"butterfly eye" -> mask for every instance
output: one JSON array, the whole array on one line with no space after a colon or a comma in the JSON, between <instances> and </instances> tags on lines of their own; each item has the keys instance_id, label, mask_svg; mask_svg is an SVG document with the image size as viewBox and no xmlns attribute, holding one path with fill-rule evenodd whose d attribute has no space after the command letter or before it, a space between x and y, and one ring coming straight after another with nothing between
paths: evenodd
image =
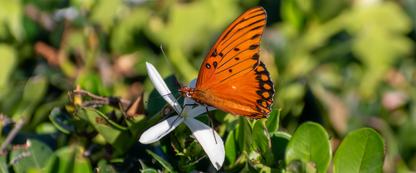
<instances>
[{"instance_id":1,"label":"butterfly eye","mask_svg":"<svg viewBox=\"0 0 416 173\"><path fill-rule=\"evenodd\" d=\"M207 63L206 66L206 68L210 69L211 68L210 64Z\"/></svg>"}]
</instances>

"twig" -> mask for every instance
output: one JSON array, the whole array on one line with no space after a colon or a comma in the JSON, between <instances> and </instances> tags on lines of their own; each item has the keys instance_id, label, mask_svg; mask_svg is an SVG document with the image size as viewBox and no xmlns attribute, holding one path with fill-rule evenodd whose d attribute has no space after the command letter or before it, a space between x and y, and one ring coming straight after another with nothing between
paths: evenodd
<instances>
[{"instance_id":1,"label":"twig","mask_svg":"<svg viewBox=\"0 0 416 173\"><path fill-rule=\"evenodd\" d=\"M23 117L16 123L15 127L12 130L8 135L4 142L3 143L0 148L0 153L4 153L4 150L6 147L12 140L20 130L23 127L24 123L24 118Z\"/></svg>"}]
</instances>

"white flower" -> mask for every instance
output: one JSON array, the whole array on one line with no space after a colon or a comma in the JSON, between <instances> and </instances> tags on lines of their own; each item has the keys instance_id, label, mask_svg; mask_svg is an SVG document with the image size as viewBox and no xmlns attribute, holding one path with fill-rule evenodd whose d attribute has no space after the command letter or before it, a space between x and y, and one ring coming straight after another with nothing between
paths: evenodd
<instances>
[{"instance_id":1,"label":"white flower","mask_svg":"<svg viewBox=\"0 0 416 173\"><path fill-rule=\"evenodd\" d=\"M190 106L185 106L183 111L181 117L175 116L170 117L165 120L146 130L141 136L139 140L141 143L146 144L154 143L172 131L177 127L183 122L187 125L206 153L214 167L218 170L220 169L224 161L225 157L225 153L224 144L221 138L216 131L214 131L215 139L213 133L212 128L197 120L193 118L197 116L206 112L206 108L202 106L197 106L193 108ZM157 90L163 97L175 110L179 114L183 108L179 105L164 81L160 75L152 64L146 62L146 65L149 77ZM189 104L196 104L192 99L185 98L184 105ZM196 83L196 78L190 82L188 86L194 87ZM215 108L209 106L208 110L214 110Z\"/></svg>"}]
</instances>

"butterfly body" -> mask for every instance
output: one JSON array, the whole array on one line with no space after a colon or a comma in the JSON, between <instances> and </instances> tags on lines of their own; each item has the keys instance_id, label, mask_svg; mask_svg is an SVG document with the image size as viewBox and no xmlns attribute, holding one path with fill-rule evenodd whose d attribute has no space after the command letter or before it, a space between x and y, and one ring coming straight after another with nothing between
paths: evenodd
<instances>
[{"instance_id":1,"label":"butterfly body","mask_svg":"<svg viewBox=\"0 0 416 173\"><path fill-rule=\"evenodd\" d=\"M263 118L267 118L271 110L271 106L273 103L274 87L264 63L259 60L260 56L259 50L261 37L266 23L266 13L262 7L256 7L247 11L239 17L225 30L206 57L201 67L195 88L189 87L184 87L178 90L183 96L192 99L198 104L202 106L211 106L232 114L256 119Z\"/></svg>"}]
</instances>

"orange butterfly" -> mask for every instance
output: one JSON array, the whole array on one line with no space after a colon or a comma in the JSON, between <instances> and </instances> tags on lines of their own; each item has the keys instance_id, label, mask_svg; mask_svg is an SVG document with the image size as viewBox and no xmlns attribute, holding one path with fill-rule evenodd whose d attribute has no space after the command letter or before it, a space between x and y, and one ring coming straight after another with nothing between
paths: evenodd
<instances>
[{"instance_id":1,"label":"orange butterfly","mask_svg":"<svg viewBox=\"0 0 416 173\"><path fill-rule=\"evenodd\" d=\"M223 33L212 48L206 57L200 69L195 88L187 87L182 87L179 91L183 96L192 99L198 104L206 107L211 106L234 115L239 115L254 119L267 118L271 110L271 106L273 103L274 88L273 83L270 78L270 75L263 62L259 61L260 53L259 55L260 40L266 24L266 20L267 16L265 10L261 7L256 7L247 11L235 20Z\"/></svg>"}]
</instances>

